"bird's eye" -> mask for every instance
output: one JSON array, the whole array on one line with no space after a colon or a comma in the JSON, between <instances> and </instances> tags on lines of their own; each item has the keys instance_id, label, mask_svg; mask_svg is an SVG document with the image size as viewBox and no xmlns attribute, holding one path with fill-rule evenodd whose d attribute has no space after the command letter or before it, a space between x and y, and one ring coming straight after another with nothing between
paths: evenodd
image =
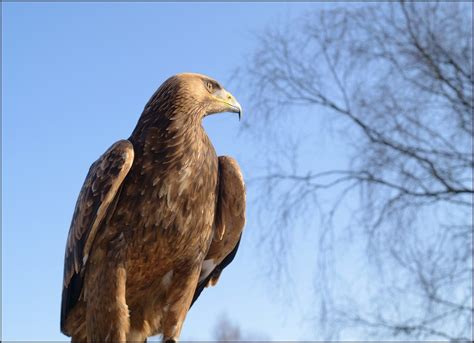
<instances>
[{"instance_id":1,"label":"bird's eye","mask_svg":"<svg viewBox=\"0 0 474 343\"><path fill-rule=\"evenodd\" d=\"M208 91L212 93L213 91L213 84L211 82L207 82L206 85Z\"/></svg>"}]
</instances>

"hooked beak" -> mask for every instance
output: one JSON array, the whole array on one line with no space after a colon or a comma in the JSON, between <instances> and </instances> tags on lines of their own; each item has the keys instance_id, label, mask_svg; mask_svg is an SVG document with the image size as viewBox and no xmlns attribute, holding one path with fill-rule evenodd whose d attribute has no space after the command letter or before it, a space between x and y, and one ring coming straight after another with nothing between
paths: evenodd
<instances>
[{"instance_id":1,"label":"hooked beak","mask_svg":"<svg viewBox=\"0 0 474 343\"><path fill-rule=\"evenodd\" d=\"M242 109L240 104L239 103L231 93L223 89L219 92L221 94L216 94L220 99L222 101L228 106L227 110L230 112L238 113L239 119L240 122L242 115Z\"/></svg>"}]
</instances>

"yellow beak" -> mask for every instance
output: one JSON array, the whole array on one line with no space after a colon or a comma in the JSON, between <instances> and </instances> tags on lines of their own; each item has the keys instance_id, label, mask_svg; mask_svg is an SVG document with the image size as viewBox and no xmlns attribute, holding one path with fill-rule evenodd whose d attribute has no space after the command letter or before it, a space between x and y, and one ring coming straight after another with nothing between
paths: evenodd
<instances>
[{"instance_id":1,"label":"yellow beak","mask_svg":"<svg viewBox=\"0 0 474 343\"><path fill-rule=\"evenodd\" d=\"M242 115L242 108L238 101L235 98L231 93L223 89L222 89L215 93L215 96L219 98L219 100L225 103L228 107L228 111L231 112L238 113L240 122Z\"/></svg>"}]
</instances>

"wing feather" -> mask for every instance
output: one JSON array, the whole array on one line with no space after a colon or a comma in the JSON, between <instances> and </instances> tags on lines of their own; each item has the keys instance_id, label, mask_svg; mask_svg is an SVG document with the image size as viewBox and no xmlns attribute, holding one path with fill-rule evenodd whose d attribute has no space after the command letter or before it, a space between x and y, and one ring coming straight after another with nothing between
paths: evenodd
<instances>
[{"instance_id":1,"label":"wing feather","mask_svg":"<svg viewBox=\"0 0 474 343\"><path fill-rule=\"evenodd\" d=\"M114 144L96 161L91 165L77 200L68 236L65 253L63 289L61 312L61 328L64 332L64 323L68 313L76 303L82 289L82 276L95 236L122 184L132 165L134 157L133 145L127 140L120 140Z\"/></svg>"},{"instance_id":2,"label":"wing feather","mask_svg":"<svg viewBox=\"0 0 474 343\"><path fill-rule=\"evenodd\" d=\"M237 252L245 222L245 209L246 201L245 186L242 174L237 163L233 158L226 156L219 156L219 163L218 198L215 219L215 235L208 252L205 261L210 261L216 266L212 270L202 269L198 284L196 288L192 303L196 301L203 289L209 285L215 285L223 269L231 263Z\"/></svg>"}]
</instances>

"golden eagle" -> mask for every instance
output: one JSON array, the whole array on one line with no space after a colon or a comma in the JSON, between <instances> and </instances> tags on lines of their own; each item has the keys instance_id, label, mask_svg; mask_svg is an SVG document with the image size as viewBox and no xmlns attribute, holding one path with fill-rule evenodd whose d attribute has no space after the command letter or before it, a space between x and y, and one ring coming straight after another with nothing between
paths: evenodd
<instances>
[{"instance_id":1,"label":"golden eagle","mask_svg":"<svg viewBox=\"0 0 474 343\"><path fill-rule=\"evenodd\" d=\"M241 107L234 97L212 78L198 74L185 73L173 76L164 82L147 103L131 136L112 145L90 168L78 198L69 231L65 254L61 314L61 331L76 341L144 341L150 336L162 333L164 341L171 342L178 340L186 314L205 286L215 284L223 268L229 264L237 251L245 220L245 191L243 178L236 160L226 156L218 157L201 123L204 116L222 112L235 112L241 114Z\"/></svg>"}]
</instances>

